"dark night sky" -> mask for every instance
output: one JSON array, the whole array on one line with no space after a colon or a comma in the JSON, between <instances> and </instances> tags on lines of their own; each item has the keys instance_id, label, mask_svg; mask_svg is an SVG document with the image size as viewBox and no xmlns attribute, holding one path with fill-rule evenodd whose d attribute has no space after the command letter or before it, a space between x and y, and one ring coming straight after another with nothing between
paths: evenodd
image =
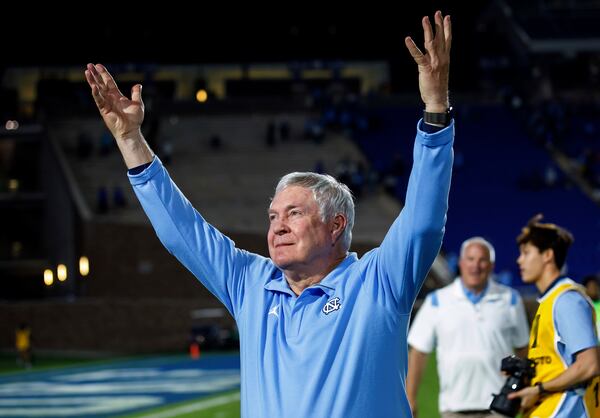
<instances>
[{"instance_id":1,"label":"dark night sky","mask_svg":"<svg viewBox=\"0 0 600 418\"><path fill-rule=\"evenodd\" d=\"M16 12L0 26L5 52L4 65L76 64L89 61L176 63L280 61L319 59L391 59L404 52L403 37L409 34L421 38L420 17L426 14L432 15L438 7L454 15L455 34L466 48L471 42L469 34L482 7L472 8L450 6L448 1L420 1L418 5L399 3L379 6L375 9L367 9L364 2L334 13L310 8L310 4L303 4L303 9L284 12L283 8L298 7L297 4L280 5L280 10L241 10L197 11L193 5L151 10L122 10L121 6L106 10L98 10L80 17L64 17L54 9L51 18L40 12L35 17Z\"/></svg>"},{"instance_id":2,"label":"dark night sky","mask_svg":"<svg viewBox=\"0 0 600 418\"><path fill-rule=\"evenodd\" d=\"M46 12L38 10L34 16L26 11L16 11L0 25L0 35L4 41L5 59L0 60L0 66L45 66L84 65L88 62L100 62L110 65L122 63L152 64L242 63L326 60L384 60L390 62L393 84L414 83L414 65L404 45L404 36L411 35L422 45L421 17L439 9L453 16L454 38L452 58L459 66L451 66L454 88L467 87L475 75L478 55L475 30L478 17L485 8L485 3L472 7L448 1L420 1L411 3L372 5L368 8L364 2L351 7L348 2L342 10L326 11L309 4L281 4L271 11L255 8L243 10L237 5L218 10L202 10L200 5L176 6L149 9L96 4L98 10L82 13L80 17L70 16L78 11L61 12L58 6Z\"/></svg>"}]
</instances>

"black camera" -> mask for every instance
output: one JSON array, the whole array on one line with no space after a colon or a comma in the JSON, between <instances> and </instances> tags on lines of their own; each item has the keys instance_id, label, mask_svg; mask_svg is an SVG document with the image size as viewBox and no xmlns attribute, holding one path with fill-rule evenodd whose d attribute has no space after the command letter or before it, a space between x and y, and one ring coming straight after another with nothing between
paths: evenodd
<instances>
[{"instance_id":1,"label":"black camera","mask_svg":"<svg viewBox=\"0 0 600 418\"><path fill-rule=\"evenodd\" d=\"M516 398L511 400L507 399L507 394L520 390L525 387L530 386L531 379L535 376L535 364L532 360L526 359L522 359L514 355L502 359L501 370L509 375L499 394L494 394L490 409L509 417L515 417L519 411L521 402L521 398Z\"/></svg>"}]
</instances>

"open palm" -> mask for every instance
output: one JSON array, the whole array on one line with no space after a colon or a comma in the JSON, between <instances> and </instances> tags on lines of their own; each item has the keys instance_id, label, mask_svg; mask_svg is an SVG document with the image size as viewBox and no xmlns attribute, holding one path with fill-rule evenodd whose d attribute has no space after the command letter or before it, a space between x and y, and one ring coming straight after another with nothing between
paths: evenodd
<instances>
[{"instance_id":1,"label":"open palm","mask_svg":"<svg viewBox=\"0 0 600 418\"><path fill-rule=\"evenodd\" d=\"M130 99L123 95L118 88L113 78L103 65L99 64L88 64L85 73L86 79L92 90L92 94L105 123L113 135L117 139L125 139L139 132L144 118L144 105L141 96L141 85L137 84L132 89Z\"/></svg>"},{"instance_id":2,"label":"open palm","mask_svg":"<svg viewBox=\"0 0 600 418\"><path fill-rule=\"evenodd\" d=\"M448 105L448 81L449 75L450 53L452 38L452 28L450 16L443 17L441 11L437 11L434 16L435 30L435 35L430 20L426 15L422 20L422 24L424 32L424 40L425 54L420 50L411 37L405 37L405 43L411 55L417 64L419 72L419 86L423 102L429 107L429 112L445 112Z\"/></svg>"}]
</instances>

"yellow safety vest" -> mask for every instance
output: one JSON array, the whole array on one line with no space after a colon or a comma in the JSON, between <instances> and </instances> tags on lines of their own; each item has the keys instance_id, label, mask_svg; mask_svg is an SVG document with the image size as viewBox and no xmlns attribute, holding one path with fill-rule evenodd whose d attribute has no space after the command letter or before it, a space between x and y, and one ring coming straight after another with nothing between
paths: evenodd
<instances>
[{"instance_id":1,"label":"yellow safety vest","mask_svg":"<svg viewBox=\"0 0 600 418\"><path fill-rule=\"evenodd\" d=\"M582 287L569 279L563 279L547 294L543 296L533 321L529 345L528 357L536 363L536 374L532 381L532 386L539 382L545 382L555 378L564 372L569 367L560 355L557 347L558 339L554 318L554 305L559 296L565 292L574 290L580 292L591 304ZM558 417L558 412L567 395L566 391L546 394L540 398L541 403L524 413L524 418L547 418ZM600 377L595 377L588 384L585 390L584 401L589 417L595 418L600 417L599 396ZM595 330L595 313L592 305L592 310L594 317L594 322L589 325Z\"/></svg>"}]
</instances>

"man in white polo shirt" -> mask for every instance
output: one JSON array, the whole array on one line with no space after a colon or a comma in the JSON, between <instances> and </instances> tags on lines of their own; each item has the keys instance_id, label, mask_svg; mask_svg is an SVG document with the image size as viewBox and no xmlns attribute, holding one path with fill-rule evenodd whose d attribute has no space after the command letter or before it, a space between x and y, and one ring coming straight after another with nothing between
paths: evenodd
<instances>
[{"instance_id":1,"label":"man in white polo shirt","mask_svg":"<svg viewBox=\"0 0 600 418\"><path fill-rule=\"evenodd\" d=\"M528 323L521 297L515 290L497 283L490 279L495 259L495 250L489 242L479 236L465 240L461 247L459 263L461 275L451 284L428 295L416 316L409 332L408 342L410 346L407 385L407 394L414 416L417 412L417 392L429 353L435 349L437 353L437 366L440 383L439 408L443 418L456 418L466 416L473 418L492 417L489 407L493 393L498 393L505 380L500 370L501 360L515 351L519 357L526 357L529 334Z\"/></svg>"}]
</instances>

